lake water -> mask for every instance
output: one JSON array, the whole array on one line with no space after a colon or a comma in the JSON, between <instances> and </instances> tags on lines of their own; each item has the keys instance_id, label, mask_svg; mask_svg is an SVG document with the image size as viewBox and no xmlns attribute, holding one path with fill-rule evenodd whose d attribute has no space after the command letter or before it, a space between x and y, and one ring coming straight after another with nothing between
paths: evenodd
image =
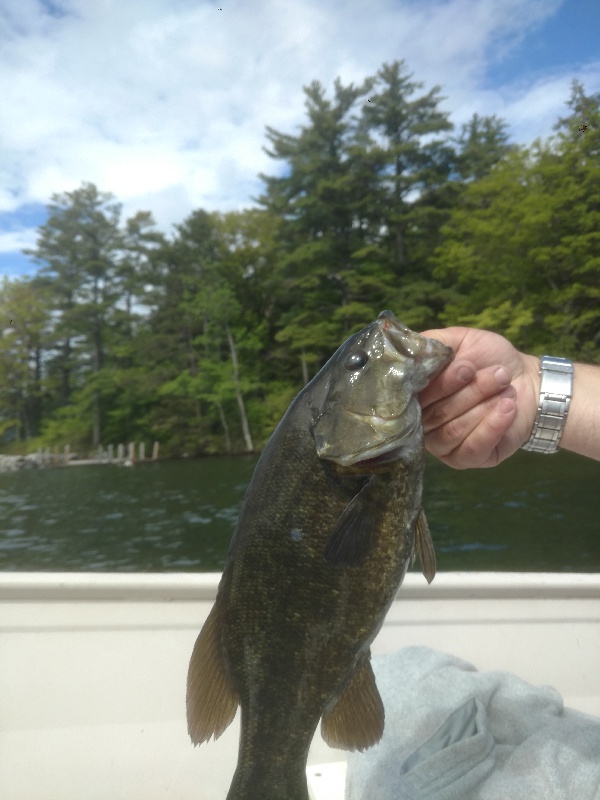
<instances>
[{"instance_id":1,"label":"lake water","mask_svg":"<svg viewBox=\"0 0 600 800\"><path fill-rule=\"evenodd\" d=\"M256 461L254 457L225 458L164 462L129 469L117 466L71 467L0 474L0 570L85 571L219 571L222 567L240 505ZM488 570L600 572L600 463L566 453L547 456L520 452L499 467L489 470L455 471L430 458L426 474L425 508L435 543L439 570Z\"/></svg>"}]
</instances>

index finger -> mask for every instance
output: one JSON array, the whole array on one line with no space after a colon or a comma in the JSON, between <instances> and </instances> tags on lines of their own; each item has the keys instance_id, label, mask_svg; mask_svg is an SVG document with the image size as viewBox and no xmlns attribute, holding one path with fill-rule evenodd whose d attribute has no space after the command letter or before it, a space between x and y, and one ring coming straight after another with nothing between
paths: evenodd
<instances>
[{"instance_id":1,"label":"index finger","mask_svg":"<svg viewBox=\"0 0 600 800\"><path fill-rule=\"evenodd\" d=\"M475 365L471 362L465 359L458 359L454 361L419 394L419 401L423 409L437 401L453 394L471 382L475 377L477 371Z\"/></svg>"},{"instance_id":2,"label":"index finger","mask_svg":"<svg viewBox=\"0 0 600 800\"><path fill-rule=\"evenodd\" d=\"M435 339L450 347L457 353L461 347L470 330L463 327L456 326L447 328L426 330L421 332L422 336Z\"/></svg>"}]
</instances>

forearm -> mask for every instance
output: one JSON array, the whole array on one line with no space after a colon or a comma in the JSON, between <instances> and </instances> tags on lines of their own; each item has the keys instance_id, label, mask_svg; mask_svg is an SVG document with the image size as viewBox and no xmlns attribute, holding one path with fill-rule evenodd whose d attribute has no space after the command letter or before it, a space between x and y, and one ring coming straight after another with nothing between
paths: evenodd
<instances>
[{"instance_id":1,"label":"forearm","mask_svg":"<svg viewBox=\"0 0 600 800\"><path fill-rule=\"evenodd\" d=\"M575 363L574 368L573 395L560 445L561 449L572 451L585 456L600 460L600 366Z\"/></svg>"}]
</instances>

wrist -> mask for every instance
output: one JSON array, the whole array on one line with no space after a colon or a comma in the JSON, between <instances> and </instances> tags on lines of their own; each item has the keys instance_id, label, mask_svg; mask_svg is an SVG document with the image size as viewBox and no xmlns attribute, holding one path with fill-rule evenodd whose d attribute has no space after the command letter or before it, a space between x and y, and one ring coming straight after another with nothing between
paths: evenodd
<instances>
[{"instance_id":1,"label":"wrist","mask_svg":"<svg viewBox=\"0 0 600 800\"><path fill-rule=\"evenodd\" d=\"M574 383L573 396L560 447L595 459L600 459L600 406L599 402L600 392L600 366L574 363Z\"/></svg>"},{"instance_id":2,"label":"wrist","mask_svg":"<svg viewBox=\"0 0 600 800\"><path fill-rule=\"evenodd\" d=\"M538 409L541 387L540 358L532 355L522 354L524 378L523 401L521 408L523 434L523 441L527 441L534 427Z\"/></svg>"}]
</instances>

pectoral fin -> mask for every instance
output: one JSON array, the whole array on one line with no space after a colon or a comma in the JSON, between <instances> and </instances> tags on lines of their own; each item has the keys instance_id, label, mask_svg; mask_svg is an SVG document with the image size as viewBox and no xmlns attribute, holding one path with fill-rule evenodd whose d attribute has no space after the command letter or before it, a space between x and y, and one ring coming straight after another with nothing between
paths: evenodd
<instances>
[{"instance_id":1,"label":"pectoral fin","mask_svg":"<svg viewBox=\"0 0 600 800\"><path fill-rule=\"evenodd\" d=\"M370 498L370 486L368 482L350 502L339 518L325 547L324 552L325 559L331 563L336 564L358 565L365 559L371 549L378 520L377 506Z\"/></svg>"},{"instance_id":2,"label":"pectoral fin","mask_svg":"<svg viewBox=\"0 0 600 800\"><path fill-rule=\"evenodd\" d=\"M225 658L220 641L222 618L218 597L196 641L191 657L188 671L186 700L188 731L193 743L196 745L209 740L212 735L217 739L234 719L239 700L237 695L230 683L227 673Z\"/></svg>"},{"instance_id":3,"label":"pectoral fin","mask_svg":"<svg viewBox=\"0 0 600 800\"><path fill-rule=\"evenodd\" d=\"M415 551L418 558L423 573L429 583L431 583L436 573L436 560L434 546L424 511L422 509L416 521L415 530Z\"/></svg>"},{"instance_id":4,"label":"pectoral fin","mask_svg":"<svg viewBox=\"0 0 600 800\"><path fill-rule=\"evenodd\" d=\"M378 742L383 734L384 726L384 707L375 680L370 661L370 652L363 659L349 682L344 688L332 707L323 714L321 725L321 733L324 740L329 746L349 750L364 750Z\"/></svg>"}]
</instances>

